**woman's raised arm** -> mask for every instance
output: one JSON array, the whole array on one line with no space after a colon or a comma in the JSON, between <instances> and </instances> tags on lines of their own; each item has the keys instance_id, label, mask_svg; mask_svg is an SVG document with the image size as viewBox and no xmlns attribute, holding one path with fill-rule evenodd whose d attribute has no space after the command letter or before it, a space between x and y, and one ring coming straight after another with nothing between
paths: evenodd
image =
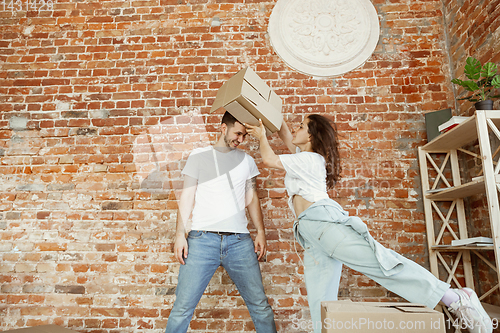
<instances>
[{"instance_id":1,"label":"woman's raised arm","mask_svg":"<svg viewBox=\"0 0 500 333\"><path fill-rule=\"evenodd\" d=\"M292 153L296 153L296 146L292 143L293 137L286 122L284 120L280 129L278 133L280 138L285 144L290 151Z\"/></svg>"},{"instance_id":2,"label":"woman's raised arm","mask_svg":"<svg viewBox=\"0 0 500 333\"><path fill-rule=\"evenodd\" d=\"M276 168L281 170L285 170L283 165L278 155L276 155L270 146L266 136L266 132L265 128L260 119L259 120L260 126L253 126L248 124L244 124L247 130L247 132L258 139L260 143L259 147L261 155L263 162L267 167Z\"/></svg>"}]
</instances>

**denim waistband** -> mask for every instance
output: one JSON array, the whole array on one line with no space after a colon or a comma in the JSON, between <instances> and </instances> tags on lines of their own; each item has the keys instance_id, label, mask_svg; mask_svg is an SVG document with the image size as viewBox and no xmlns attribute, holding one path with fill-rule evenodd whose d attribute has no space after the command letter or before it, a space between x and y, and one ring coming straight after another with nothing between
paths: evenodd
<instances>
[{"instance_id":1,"label":"denim waistband","mask_svg":"<svg viewBox=\"0 0 500 333\"><path fill-rule=\"evenodd\" d=\"M334 220L337 222L345 222L349 217L348 213L342 208L342 206L332 199L329 198L320 200L314 203L301 213L296 220L307 219L319 221L335 222L331 220ZM325 208L329 213L325 217Z\"/></svg>"}]
</instances>

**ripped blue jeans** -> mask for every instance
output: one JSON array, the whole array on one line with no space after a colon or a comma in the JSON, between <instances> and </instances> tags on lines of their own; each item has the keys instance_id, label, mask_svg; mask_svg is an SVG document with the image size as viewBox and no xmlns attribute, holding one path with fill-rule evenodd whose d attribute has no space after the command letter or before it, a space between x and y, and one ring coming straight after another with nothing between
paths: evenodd
<instances>
[{"instance_id":1,"label":"ripped blue jeans","mask_svg":"<svg viewBox=\"0 0 500 333\"><path fill-rule=\"evenodd\" d=\"M387 289L411 302L423 304L432 309L436 306L450 286L446 283L441 281L423 267L391 250L384 247L370 236L365 224L358 217L351 217L334 201L330 199L325 199L315 203L303 212L294 223L294 232L296 239L305 249L304 258L306 287L308 295L308 300L315 333L321 331L321 301L336 300L339 286L342 264L369 277Z\"/></svg>"}]
</instances>

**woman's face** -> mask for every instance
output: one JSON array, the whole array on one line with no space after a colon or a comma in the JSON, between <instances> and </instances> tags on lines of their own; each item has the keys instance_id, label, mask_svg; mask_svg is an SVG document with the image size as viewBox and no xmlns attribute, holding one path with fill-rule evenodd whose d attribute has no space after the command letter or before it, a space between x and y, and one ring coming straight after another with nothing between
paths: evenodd
<instances>
[{"instance_id":1,"label":"woman's face","mask_svg":"<svg viewBox=\"0 0 500 333\"><path fill-rule=\"evenodd\" d=\"M308 132L308 126L309 120L307 117L300 125L298 129L295 131L295 135L292 141L293 144L297 146L308 143L310 140L310 135Z\"/></svg>"}]
</instances>

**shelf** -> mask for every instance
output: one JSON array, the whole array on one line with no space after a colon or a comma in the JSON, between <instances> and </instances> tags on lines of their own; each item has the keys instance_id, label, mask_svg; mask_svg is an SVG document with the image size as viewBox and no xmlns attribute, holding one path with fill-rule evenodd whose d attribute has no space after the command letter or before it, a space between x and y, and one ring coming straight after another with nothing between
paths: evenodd
<instances>
[{"instance_id":1,"label":"shelf","mask_svg":"<svg viewBox=\"0 0 500 333\"><path fill-rule=\"evenodd\" d=\"M461 246L441 245L433 245L435 246L431 246L431 249L435 251L444 252L454 252L464 250L494 250L494 246L473 246L475 245Z\"/></svg>"},{"instance_id":2,"label":"shelf","mask_svg":"<svg viewBox=\"0 0 500 333\"><path fill-rule=\"evenodd\" d=\"M455 186L433 189L423 192L423 202L428 242L430 271L437 277L457 287L464 286L475 289L480 300L489 300L496 303L496 298L489 299L490 295L498 296L500 276L500 179L497 155L500 150L500 110L477 110L475 114L449 131L438 136L418 149L422 185L425 190L437 185L444 186L451 183ZM483 229L480 233L492 239L493 243L472 243L483 240L477 237L467 237L469 228L474 225L467 214L467 202L464 198L484 193L487 203L482 207L478 207L485 218L488 217L490 233ZM481 161L482 170L481 175L464 184L458 185L462 179L463 172L467 172L468 161L459 152L466 153ZM492 270L496 272L496 283L480 284L479 278L483 271L476 272L473 265L479 265L475 262L483 262L485 270ZM493 318L500 319L500 307L483 303L486 311ZM448 242L445 233L451 233L456 238L460 238L461 242L453 242L464 245L441 245L444 241ZM478 145L473 153L467 145ZM449 204L438 204L439 201L454 201ZM455 331L465 333L464 329ZM487 214L483 213L487 208ZM472 261L472 255L476 260Z\"/></svg>"},{"instance_id":3,"label":"shelf","mask_svg":"<svg viewBox=\"0 0 500 333\"><path fill-rule=\"evenodd\" d=\"M462 147L467 144L477 140L476 116L474 115L454 128L447 132L439 135L430 142L423 146L422 149L428 152L441 152ZM498 127L500 127L500 118L496 119L492 118L493 123Z\"/></svg>"},{"instance_id":4,"label":"shelf","mask_svg":"<svg viewBox=\"0 0 500 333\"><path fill-rule=\"evenodd\" d=\"M480 180L471 182L461 185L447 188L439 192L426 194L426 198L430 200L439 201L448 201L475 195L480 193L484 193L485 187L484 180Z\"/></svg>"},{"instance_id":5,"label":"shelf","mask_svg":"<svg viewBox=\"0 0 500 333\"><path fill-rule=\"evenodd\" d=\"M492 305L487 303L481 302L485 310L488 314L491 317L489 318L500 320L500 307L498 306Z\"/></svg>"},{"instance_id":6,"label":"shelf","mask_svg":"<svg viewBox=\"0 0 500 333\"><path fill-rule=\"evenodd\" d=\"M474 115L454 128L447 132L439 135L430 142L423 146L424 151L445 151L456 148L461 147L477 139L476 116Z\"/></svg>"},{"instance_id":7,"label":"shelf","mask_svg":"<svg viewBox=\"0 0 500 333\"><path fill-rule=\"evenodd\" d=\"M425 197L430 200L439 201L450 201L471 196L485 192L485 187L484 176L483 178L473 181L457 186L446 188L438 192L432 193L426 193ZM495 179L497 184L500 184L500 175L496 175Z\"/></svg>"}]
</instances>

